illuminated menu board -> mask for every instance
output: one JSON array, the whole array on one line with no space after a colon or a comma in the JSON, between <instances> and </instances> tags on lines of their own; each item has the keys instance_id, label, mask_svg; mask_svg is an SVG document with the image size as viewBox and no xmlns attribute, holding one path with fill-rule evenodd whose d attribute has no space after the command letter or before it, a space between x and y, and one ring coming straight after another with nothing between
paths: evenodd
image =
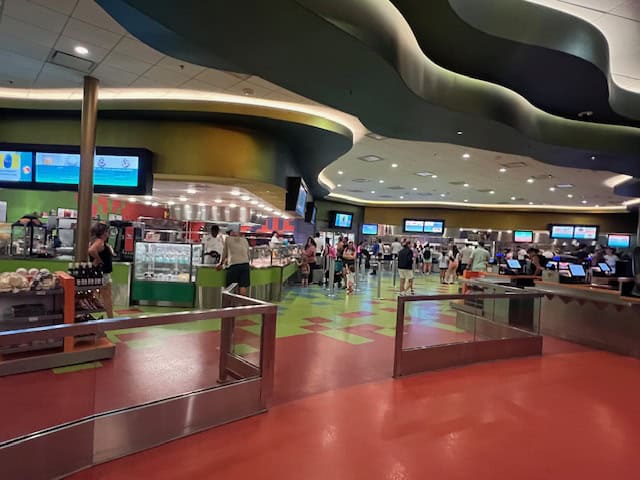
<instances>
[{"instance_id":1,"label":"illuminated menu board","mask_svg":"<svg viewBox=\"0 0 640 480\"><path fill-rule=\"evenodd\" d=\"M551 238L556 239L573 239L574 233L574 225L553 225L551 228Z\"/></svg>"},{"instance_id":2,"label":"illuminated menu board","mask_svg":"<svg viewBox=\"0 0 640 480\"><path fill-rule=\"evenodd\" d=\"M578 240L594 240L597 238L598 226L582 226L576 225L574 228L574 238Z\"/></svg>"},{"instance_id":3,"label":"illuminated menu board","mask_svg":"<svg viewBox=\"0 0 640 480\"><path fill-rule=\"evenodd\" d=\"M107 155L96 155L94 162L94 186L134 187L138 186L139 166L139 157L135 156ZM80 168L80 155L71 153L56 153L36 152L36 183L59 184L75 185L79 184Z\"/></svg>"},{"instance_id":4,"label":"illuminated menu board","mask_svg":"<svg viewBox=\"0 0 640 480\"><path fill-rule=\"evenodd\" d=\"M404 232L413 233L423 233L424 227L424 220L417 220L405 219L403 228Z\"/></svg>"},{"instance_id":5,"label":"illuminated menu board","mask_svg":"<svg viewBox=\"0 0 640 480\"><path fill-rule=\"evenodd\" d=\"M33 160L33 156L32 152L11 151L0 151L0 183L6 182L11 183L32 182Z\"/></svg>"}]
</instances>

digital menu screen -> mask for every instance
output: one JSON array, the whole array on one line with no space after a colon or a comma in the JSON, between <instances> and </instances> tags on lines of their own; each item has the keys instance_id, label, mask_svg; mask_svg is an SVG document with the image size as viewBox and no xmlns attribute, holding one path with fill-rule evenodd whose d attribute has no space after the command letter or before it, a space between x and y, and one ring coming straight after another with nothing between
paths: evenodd
<instances>
[{"instance_id":1,"label":"digital menu screen","mask_svg":"<svg viewBox=\"0 0 640 480\"><path fill-rule=\"evenodd\" d=\"M598 228L597 226L582 226L576 225L574 228L574 238L578 240L594 240L597 238Z\"/></svg>"},{"instance_id":2,"label":"digital menu screen","mask_svg":"<svg viewBox=\"0 0 640 480\"><path fill-rule=\"evenodd\" d=\"M444 222L440 220L425 220L424 225L423 232L433 234L440 234L444 233Z\"/></svg>"},{"instance_id":3,"label":"digital menu screen","mask_svg":"<svg viewBox=\"0 0 640 480\"><path fill-rule=\"evenodd\" d=\"M608 241L607 246L613 248L630 248L630 235L612 234L608 234Z\"/></svg>"},{"instance_id":4,"label":"digital menu screen","mask_svg":"<svg viewBox=\"0 0 640 480\"><path fill-rule=\"evenodd\" d=\"M551 238L556 239L573 239L574 233L574 226L570 225L553 225L551 228Z\"/></svg>"},{"instance_id":5,"label":"digital menu screen","mask_svg":"<svg viewBox=\"0 0 640 480\"><path fill-rule=\"evenodd\" d=\"M352 227L353 214L341 212L336 212L334 219L333 226L339 228L346 228L348 229Z\"/></svg>"},{"instance_id":6,"label":"digital menu screen","mask_svg":"<svg viewBox=\"0 0 640 480\"><path fill-rule=\"evenodd\" d=\"M378 233L378 225L376 224L363 224L362 227L362 234L367 235L377 235Z\"/></svg>"},{"instance_id":7,"label":"digital menu screen","mask_svg":"<svg viewBox=\"0 0 640 480\"><path fill-rule=\"evenodd\" d=\"M305 210L307 198L307 191L301 183L299 190L296 203L295 212L301 216L305 216Z\"/></svg>"},{"instance_id":8,"label":"digital menu screen","mask_svg":"<svg viewBox=\"0 0 640 480\"><path fill-rule=\"evenodd\" d=\"M513 234L515 243L532 243L533 241L533 232L531 231L525 231L515 230Z\"/></svg>"},{"instance_id":9,"label":"digital menu screen","mask_svg":"<svg viewBox=\"0 0 640 480\"><path fill-rule=\"evenodd\" d=\"M586 273L583 266L581 265L574 264L570 264L569 266L569 270L572 276L575 277L582 277L586 276Z\"/></svg>"},{"instance_id":10,"label":"digital menu screen","mask_svg":"<svg viewBox=\"0 0 640 480\"><path fill-rule=\"evenodd\" d=\"M0 183L5 182L9 183L30 182L32 181L33 162L33 156L32 152L9 151L0 151Z\"/></svg>"},{"instance_id":11,"label":"digital menu screen","mask_svg":"<svg viewBox=\"0 0 640 480\"><path fill-rule=\"evenodd\" d=\"M139 174L139 157L135 156L107 155L96 155L94 161L94 185L99 186L128 187L137 187ZM36 182L41 183L75 185L79 183L80 169L80 154L66 153L56 153L36 152Z\"/></svg>"},{"instance_id":12,"label":"digital menu screen","mask_svg":"<svg viewBox=\"0 0 640 480\"><path fill-rule=\"evenodd\" d=\"M424 229L424 220L417 220L405 219L403 228L404 232L413 233L423 233Z\"/></svg>"}]
</instances>

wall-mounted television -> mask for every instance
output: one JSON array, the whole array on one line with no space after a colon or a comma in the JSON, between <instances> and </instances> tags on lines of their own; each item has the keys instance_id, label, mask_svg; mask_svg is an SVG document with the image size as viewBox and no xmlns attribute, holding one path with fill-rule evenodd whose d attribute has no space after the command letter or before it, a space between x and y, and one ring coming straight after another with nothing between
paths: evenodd
<instances>
[{"instance_id":1,"label":"wall-mounted television","mask_svg":"<svg viewBox=\"0 0 640 480\"><path fill-rule=\"evenodd\" d=\"M349 212L335 211L331 211L329 218L329 228L352 229L353 218L353 214Z\"/></svg>"},{"instance_id":2,"label":"wall-mounted television","mask_svg":"<svg viewBox=\"0 0 640 480\"><path fill-rule=\"evenodd\" d=\"M513 235L513 239L514 243L533 243L533 231L514 230Z\"/></svg>"},{"instance_id":3,"label":"wall-mounted television","mask_svg":"<svg viewBox=\"0 0 640 480\"><path fill-rule=\"evenodd\" d=\"M80 155L78 146L16 144L0 144L0 187L23 188L37 190L62 190L77 191L80 173ZM123 147L97 147L94 159L94 193L114 193L135 195L150 194L153 186L152 163L152 154L147 149Z\"/></svg>"},{"instance_id":4,"label":"wall-mounted television","mask_svg":"<svg viewBox=\"0 0 640 480\"><path fill-rule=\"evenodd\" d=\"M0 185L10 187L32 182L33 164L33 153L25 151L0 151Z\"/></svg>"},{"instance_id":5,"label":"wall-mounted television","mask_svg":"<svg viewBox=\"0 0 640 480\"><path fill-rule=\"evenodd\" d=\"M317 209L314 202L307 202L306 206L305 215L305 222L309 223L314 224L316 223L316 219Z\"/></svg>"},{"instance_id":6,"label":"wall-mounted television","mask_svg":"<svg viewBox=\"0 0 640 480\"><path fill-rule=\"evenodd\" d=\"M403 224L403 232L408 233L425 233L431 235L442 235L444 232L444 220L422 219L404 219Z\"/></svg>"},{"instance_id":7,"label":"wall-mounted television","mask_svg":"<svg viewBox=\"0 0 640 480\"><path fill-rule=\"evenodd\" d=\"M574 235L574 225L550 225L550 237L553 239L573 239Z\"/></svg>"},{"instance_id":8,"label":"wall-mounted television","mask_svg":"<svg viewBox=\"0 0 640 480\"><path fill-rule=\"evenodd\" d=\"M608 237L607 246L613 248L629 248L631 241L631 236L624 234L609 234Z\"/></svg>"},{"instance_id":9,"label":"wall-mounted television","mask_svg":"<svg viewBox=\"0 0 640 480\"><path fill-rule=\"evenodd\" d=\"M596 240L598 232L599 227L595 225L574 225L574 238L577 240Z\"/></svg>"},{"instance_id":10,"label":"wall-mounted television","mask_svg":"<svg viewBox=\"0 0 640 480\"><path fill-rule=\"evenodd\" d=\"M285 210L293 212L304 218L308 196L308 190L304 182L301 177L287 177L287 187L285 201Z\"/></svg>"},{"instance_id":11,"label":"wall-mounted television","mask_svg":"<svg viewBox=\"0 0 640 480\"><path fill-rule=\"evenodd\" d=\"M365 235L377 235L378 233L378 224L363 224L362 227L362 234Z\"/></svg>"}]
</instances>

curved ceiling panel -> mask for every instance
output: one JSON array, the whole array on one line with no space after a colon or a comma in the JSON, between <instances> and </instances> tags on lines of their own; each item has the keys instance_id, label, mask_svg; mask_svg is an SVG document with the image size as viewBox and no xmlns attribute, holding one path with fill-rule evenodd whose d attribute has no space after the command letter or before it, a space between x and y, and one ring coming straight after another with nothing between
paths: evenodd
<instances>
[{"instance_id":1,"label":"curved ceiling panel","mask_svg":"<svg viewBox=\"0 0 640 480\"><path fill-rule=\"evenodd\" d=\"M576 120L635 126L640 126L640 95L622 89L612 80L609 68L609 54L606 39L594 26L573 16L523 1L497 2L492 3L464 0L434 0L427 2L418 2L411 0L392 0L396 6L409 22L424 53L439 65L456 72L504 86L521 94L534 105L549 113ZM627 112L628 118L614 111L609 102L619 111Z\"/></svg>"},{"instance_id":2,"label":"curved ceiling panel","mask_svg":"<svg viewBox=\"0 0 640 480\"><path fill-rule=\"evenodd\" d=\"M99 4L131 32L156 49L198 64L253 73L298 93L357 115L369 129L386 136L404 139L454 143L484 149L530 156L552 164L611 171L640 176L640 129L572 121L548 114L534 107L519 95L505 88L450 72L433 63L423 53L405 20L390 2L379 0L274 0L267 2L258 0L212 1L182 0L180 16L169 3L150 0L98 0Z\"/></svg>"}]
</instances>

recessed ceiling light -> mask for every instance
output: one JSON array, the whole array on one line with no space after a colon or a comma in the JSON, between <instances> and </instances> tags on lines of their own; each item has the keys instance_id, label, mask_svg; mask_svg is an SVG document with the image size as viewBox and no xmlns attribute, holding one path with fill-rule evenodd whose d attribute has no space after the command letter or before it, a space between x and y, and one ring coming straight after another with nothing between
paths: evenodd
<instances>
[{"instance_id":1,"label":"recessed ceiling light","mask_svg":"<svg viewBox=\"0 0 640 480\"><path fill-rule=\"evenodd\" d=\"M82 46L76 46L74 49L75 52L80 55L86 55L90 52L89 51L86 47Z\"/></svg>"},{"instance_id":2,"label":"recessed ceiling light","mask_svg":"<svg viewBox=\"0 0 640 480\"><path fill-rule=\"evenodd\" d=\"M565 184L558 184L557 183L556 188L564 189L569 188L573 188L574 185L572 184L568 184L569 183Z\"/></svg>"},{"instance_id":3,"label":"recessed ceiling light","mask_svg":"<svg viewBox=\"0 0 640 480\"><path fill-rule=\"evenodd\" d=\"M432 176L433 174L432 172L428 172L424 171L422 172L417 172L414 174L418 176L425 177Z\"/></svg>"},{"instance_id":4,"label":"recessed ceiling light","mask_svg":"<svg viewBox=\"0 0 640 480\"><path fill-rule=\"evenodd\" d=\"M265 210L265 211L270 212L274 211L272 210L274 209L270 207L266 207Z\"/></svg>"},{"instance_id":5,"label":"recessed ceiling light","mask_svg":"<svg viewBox=\"0 0 640 480\"><path fill-rule=\"evenodd\" d=\"M464 183L463 186L464 187L469 187L470 185L468 183Z\"/></svg>"},{"instance_id":6,"label":"recessed ceiling light","mask_svg":"<svg viewBox=\"0 0 640 480\"><path fill-rule=\"evenodd\" d=\"M513 196L509 198L513 201L517 200L516 199L516 198L517 197Z\"/></svg>"},{"instance_id":7,"label":"recessed ceiling light","mask_svg":"<svg viewBox=\"0 0 640 480\"><path fill-rule=\"evenodd\" d=\"M136 203L137 201L137 199L133 197L129 197L128 201L132 203Z\"/></svg>"},{"instance_id":8,"label":"recessed ceiling light","mask_svg":"<svg viewBox=\"0 0 640 480\"><path fill-rule=\"evenodd\" d=\"M148 201L145 201L145 205L146 205L150 206L152 202Z\"/></svg>"},{"instance_id":9,"label":"recessed ceiling light","mask_svg":"<svg viewBox=\"0 0 640 480\"><path fill-rule=\"evenodd\" d=\"M214 202L217 203L221 203L224 201L221 199L215 199Z\"/></svg>"},{"instance_id":10,"label":"recessed ceiling light","mask_svg":"<svg viewBox=\"0 0 640 480\"><path fill-rule=\"evenodd\" d=\"M419 189L417 187L413 187L412 189L413 191L417 191Z\"/></svg>"},{"instance_id":11,"label":"recessed ceiling light","mask_svg":"<svg viewBox=\"0 0 640 480\"><path fill-rule=\"evenodd\" d=\"M586 204L589 202L586 200L582 200L581 202L582 204Z\"/></svg>"},{"instance_id":12,"label":"recessed ceiling light","mask_svg":"<svg viewBox=\"0 0 640 480\"><path fill-rule=\"evenodd\" d=\"M250 202L252 205L257 205L258 203L258 201L256 200L254 200Z\"/></svg>"},{"instance_id":13,"label":"recessed ceiling light","mask_svg":"<svg viewBox=\"0 0 640 480\"><path fill-rule=\"evenodd\" d=\"M600 206L597 204L594 206L597 208Z\"/></svg>"},{"instance_id":14,"label":"recessed ceiling light","mask_svg":"<svg viewBox=\"0 0 640 480\"><path fill-rule=\"evenodd\" d=\"M458 136L459 135L461 135L464 133L460 130L456 132Z\"/></svg>"},{"instance_id":15,"label":"recessed ceiling light","mask_svg":"<svg viewBox=\"0 0 640 480\"><path fill-rule=\"evenodd\" d=\"M465 159L466 159L470 158L470 154L466 153L465 153L461 156Z\"/></svg>"},{"instance_id":16,"label":"recessed ceiling light","mask_svg":"<svg viewBox=\"0 0 640 480\"><path fill-rule=\"evenodd\" d=\"M553 192L554 191L557 189L554 187L549 187L549 191Z\"/></svg>"},{"instance_id":17,"label":"recessed ceiling light","mask_svg":"<svg viewBox=\"0 0 640 480\"><path fill-rule=\"evenodd\" d=\"M250 196L246 195L245 195L240 198L244 201L248 201L250 200Z\"/></svg>"},{"instance_id":18,"label":"recessed ceiling light","mask_svg":"<svg viewBox=\"0 0 640 480\"><path fill-rule=\"evenodd\" d=\"M385 183L384 182L384 180L380 179L378 182L381 184Z\"/></svg>"},{"instance_id":19,"label":"recessed ceiling light","mask_svg":"<svg viewBox=\"0 0 640 480\"><path fill-rule=\"evenodd\" d=\"M383 158L377 155L373 155L371 154L369 155L365 155L357 158L359 159L366 162L377 162L383 160Z\"/></svg>"},{"instance_id":20,"label":"recessed ceiling light","mask_svg":"<svg viewBox=\"0 0 640 480\"><path fill-rule=\"evenodd\" d=\"M205 207L206 205L205 203L201 202L197 204L199 205L197 206L201 207Z\"/></svg>"},{"instance_id":21,"label":"recessed ceiling light","mask_svg":"<svg viewBox=\"0 0 640 480\"><path fill-rule=\"evenodd\" d=\"M445 197L446 195L447 194L444 193L440 194L441 197Z\"/></svg>"},{"instance_id":22,"label":"recessed ceiling light","mask_svg":"<svg viewBox=\"0 0 640 480\"><path fill-rule=\"evenodd\" d=\"M151 200L152 198L152 196L148 195L146 195L144 196L145 200Z\"/></svg>"},{"instance_id":23,"label":"recessed ceiling light","mask_svg":"<svg viewBox=\"0 0 640 480\"><path fill-rule=\"evenodd\" d=\"M397 168L398 166L398 164L397 163L393 163L391 166L393 167L391 168Z\"/></svg>"},{"instance_id":24,"label":"recessed ceiling light","mask_svg":"<svg viewBox=\"0 0 640 480\"><path fill-rule=\"evenodd\" d=\"M371 194L375 194L375 191L373 190L372 189Z\"/></svg>"},{"instance_id":25,"label":"recessed ceiling light","mask_svg":"<svg viewBox=\"0 0 640 480\"><path fill-rule=\"evenodd\" d=\"M433 179L437 179L438 177L438 176L434 174L435 175L431 175L432 180Z\"/></svg>"},{"instance_id":26,"label":"recessed ceiling light","mask_svg":"<svg viewBox=\"0 0 640 480\"><path fill-rule=\"evenodd\" d=\"M176 205L175 204L175 202L173 201L169 201L166 203L170 206Z\"/></svg>"},{"instance_id":27,"label":"recessed ceiling light","mask_svg":"<svg viewBox=\"0 0 640 480\"><path fill-rule=\"evenodd\" d=\"M503 167L499 169L499 170L500 173L504 173L508 170L507 169Z\"/></svg>"},{"instance_id":28,"label":"recessed ceiling light","mask_svg":"<svg viewBox=\"0 0 640 480\"><path fill-rule=\"evenodd\" d=\"M466 199L465 198L464 203L468 203L468 201L470 200Z\"/></svg>"},{"instance_id":29,"label":"recessed ceiling light","mask_svg":"<svg viewBox=\"0 0 640 480\"><path fill-rule=\"evenodd\" d=\"M342 185L341 184L337 184L337 187L342 187Z\"/></svg>"},{"instance_id":30,"label":"recessed ceiling light","mask_svg":"<svg viewBox=\"0 0 640 480\"><path fill-rule=\"evenodd\" d=\"M151 204L153 207L157 207L159 205L158 202L152 202L152 204Z\"/></svg>"},{"instance_id":31,"label":"recessed ceiling light","mask_svg":"<svg viewBox=\"0 0 640 480\"><path fill-rule=\"evenodd\" d=\"M186 190L188 194L194 194L198 192L193 188L189 188Z\"/></svg>"},{"instance_id":32,"label":"recessed ceiling light","mask_svg":"<svg viewBox=\"0 0 640 480\"><path fill-rule=\"evenodd\" d=\"M118 198L119 195L117 194L110 194L110 197L113 198Z\"/></svg>"},{"instance_id":33,"label":"recessed ceiling light","mask_svg":"<svg viewBox=\"0 0 640 480\"><path fill-rule=\"evenodd\" d=\"M370 132L365 135L368 137L377 140L382 140L386 138L386 137L383 136L372 132Z\"/></svg>"},{"instance_id":34,"label":"recessed ceiling light","mask_svg":"<svg viewBox=\"0 0 640 480\"><path fill-rule=\"evenodd\" d=\"M535 203L533 202L529 202L529 205L533 205Z\"/></svg>"},{"instance_id":35,"label":"recessed ceiling light","mask_svg":"<svg viewBox=\"0 0 640 480\"><path fill-rule=\"evenodd\" d=\"M398 198L403 199L404 199L404 196L401 196Z\"/></svg>"},{"instance_id":36,"label":"recessed ceiling light","mask_svg":"<svg viewBox=\"0 0 640 480\"><path fill-rule=\"evenodd\" d=\"M495 191L494 190L490 190L488 193L493 195L494 193L495 195Z\"/></svg>"},{"instance_id":37,"label":"recessed ceiling light","mask_svg":"<svg viewBox=\"0 0 640 480\"><path fill-rule=\"evenodd\" d=\"M340 169L337 173L340 175L343 175L344 172L341 170Z\"/></svg>"},{"instance_id":38,"label":"recessed ceiling light","mask_svg":"<svg viewBox=\"0 0 640 480\"><path fill-rule=\"evenodd\" d=\"M238 206L234 203L232 203L228 205L230 206L228 207L232 208L236 208Z\"/></svg>"},{"instance_id":39,"label":"recessed ceiling light","mask_svg":"<svg viewBox=\"0 0 640 480\"><path fill-rule=\"evenodd\" d=\"M596 160L596 156L591 156L591 158L592 162L594 160Z\"/></svg>"},{"instance_id":40,"label":"recessed ceiling light","mask_svg":"<svg viewBox=\"0 0 640 480\"><path fill-rule=\"evenodd\" d=\"M259 204L258 205L259 208L264 208L265 206L265 204L261 203Z\"/></svg>"},{"instance_id":41,"label":"recessed ceiling light","mask_svg":"<svg viewBox=\"0 0 640 480\"><path fill-rule=\"evenodd\" d=\"M568 194L567 197L569 198L573 198L573 194Z\"/></svg>"},{"instance_id":42,"label":"recessed ceiling light","mask_svg":"<svg viewBox=\"0 0 640 480\"><path fill-rule=\"evenodd\" d=\"M272 213L276 216L279 216L281 213L278 211L276 210Z\"/></svg>"},{"instance_id":43,"label":"recessed ceiling light","mask_svg":"<svg viewBox=\"0 0 640 480\"><path fill-rule=\"evenodd\" d=\"M183 202L187 201L187 198L184 196L180 196L179 199L182 203Z\"/></svg>"},{"instance_id":44,"label":"recessed ceiling light","mask_svg":"<svg viewBox=\"0 0 640 480\"><path fill-rule=\"evenodd\" d=\"M242 193L239 191L235 190L230 192L232 196L238 196Z\"/></svg>"},{"instance_id":45,"label":"recessed ceiling light","mask_svg":"<svg viewBox=\"0 0 640 480\"><path fill-rule=\"evenodd\" d=\"M531 183L530 184L535 182L535 179L531 177L527 179L527 183Z\"/></svg>"}]
</instances>

